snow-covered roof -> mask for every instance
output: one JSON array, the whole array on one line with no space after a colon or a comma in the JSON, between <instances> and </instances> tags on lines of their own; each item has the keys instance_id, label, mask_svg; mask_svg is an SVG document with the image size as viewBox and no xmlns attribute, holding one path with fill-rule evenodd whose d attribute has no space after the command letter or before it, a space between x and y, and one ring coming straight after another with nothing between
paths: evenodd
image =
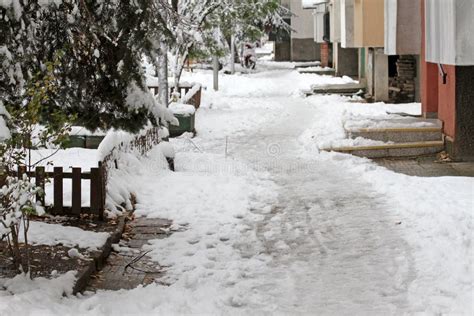
<instances>
[{"instance_id":1,"label":"snow-covered roof","mask_svg":"<svg viewBox=\"0 0 474 316\"><path fill-rule=\"evenodd\" d=\"M318 8L316 7L322 4L325 4L329 2L329 0L302 0L302 3L303 9L313 9Z\"/></svg>"}]
</instances>

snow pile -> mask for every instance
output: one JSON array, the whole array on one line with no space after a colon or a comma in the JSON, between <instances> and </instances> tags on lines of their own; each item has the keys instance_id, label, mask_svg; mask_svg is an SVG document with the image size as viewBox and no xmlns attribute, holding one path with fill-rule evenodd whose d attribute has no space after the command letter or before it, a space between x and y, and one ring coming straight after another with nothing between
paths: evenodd
<instances>
[{"instance_id":1,"label":"snow pile","mask_svg":"<svg viewBox=\"0 0 474 316\"><path fill-rule=\"evenodd\" d=\"M413 271L413 278L408 287L409 301L413 310L424 311L430 314L463 314L468 311L472 311L473 275L474 258L472 233L474 229L474 182L472 178L453 177L429 178L413 177L395 173L378 166L366 159L334 153L322 153L319 157L320 161L336 161L340 168L348 170L357 177L371 183L371 187L388 198L387 208L398 218L406 241L413 249L415 271Z\"/></svg>"},{"instance_id":2,"label":"snow pile","mask_svg":"<svg viewBox=\"0 0 474 316\"><path fill-rule=\"evenodd\" d=\"M141 187L139 177L145 174L156 171L169 169L165 154L172 155L172 149L165 145L158 145L151 150L144 156L138 155L132 151L127 152L125 151L118 152L116 158L118 168L112 167L108 172L107 188L106 207L106 212L108 216L113 217L120 214L125 210L133 210L131 198L138 195ZM165 153L162 151L164 146Z\"/></svg>"},{"instance_id":3,"label":"snow pile","mask_svg":"<svg viewBox=\"0 0 474 316\"><path fill-rule=\"evenodd\" d=\"M180 115L185 117L192 116L196 111L195 107L192 105L181 103L172 102L169 106L169 110L175 115Z\"/></svg>"},{"instance_id":4,"label":"snow pile","mask_svg":"<svg viewBox=\"0 0 474 316\"><path fill-rule=\"evenodd\" d=\"M64 226L57 224L51 224L42 222L32 221L30 223L30 228L28 231L28 238L30 243L34 245L46 245L50 246L61 245L68 247L76 247L91 250L97 250L103 246L109 237L109 233L88 231L76 227ZM21 232L21 239L23 235Z\"/></svg>"},{"instance_id":5,"label":"snow pile","mask_svg":"<svg viewBox=\"0 0 474 316\"><path fill-rule=\"evenodd\" d=\"M141 130L137 133L128 133L130 132L112 130L108 132L104 139L99 146L98 151L98 157L100 161L101 161L115 150L123 152L133 151L136 148L134 144L135 140L141 137L145 137L149 133L155 128L151 124ZM159 127L157 133L158 131L158 137L160 140L168 137L169 135L167 128L163 127Z\"/></svg>"},{"instance_id":6,"label":"snow pile","mask_svg":"<svg viewBox=\"0 0 474 316\"><path fill-rule=\"evenodd\" d=\"M300 143L308 150L315 152L324 149L352 146L366 146L383 144L383 142L362 138L353 139L349 139L346 129L366 127L382 127L405 126L411 122L411 118L406 118L390 113L395 112L403 112L409 114L418 115L421 111L421 104L417 103L405 104L363 103L357 103L358 97L353 98L335 95L324 95L305 99L306 104L316 112L313 125L305 130L299 137ZM431 123L417 123L417 126L431 126ZM393 123L394 119L401 123L398 124Z\"/></svg>"},{"instance_id":7,"label":"snow pile","mask_svg":"<svg viewBox=\"0 0 474 316\"><path fill-rule=\"evenodd\" d=\"M0 287L5 290L0 292L0 314L5 315L11 315L28 314L32 315L37 314L50 314L49 306L51 307L59 301L63 295L71 295L76 281L76 271L70 271L65 274L52 279L48 279L41 277L31 280L29 276L24 274L18 275L12 279L0 279ZM25 304L16 304L12 301L29 302L34 303L29 306L25 306ZM74 313L71 310L70 314Z\"/></svg>"},{"instance_id":8,"label":"snow pile","mask_svg":"<svg viewBox=\"0 0 474 316\"><path fill-rule=\"evenodd\" d=\"M63 167L64 172L71 171L71 167L76 167L81 168L86 171L91 170L89 169L98 167L98 151L94 149L76 148L70 148L57 151L59 150L53 149L39 149L31 151L31 159L33 164L36 165L45 167L46 171L53 171L53 167Z\"/></svg>"}]
</instances>

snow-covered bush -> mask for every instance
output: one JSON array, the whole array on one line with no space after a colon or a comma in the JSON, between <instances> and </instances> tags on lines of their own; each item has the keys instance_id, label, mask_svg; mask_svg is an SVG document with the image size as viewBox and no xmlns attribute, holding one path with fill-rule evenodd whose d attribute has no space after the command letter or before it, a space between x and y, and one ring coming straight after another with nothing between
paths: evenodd
<instances>
[{"instance_id":1,"label":"snow-covered bush","mask_svg":"<svg viewBox=\"0 0 474 316\"><path fill-rule=\"evenodd\" d=\"M0 190L0 235L2 240L6 239L13 261L15 268L20 268L25 272L29 271L28 253L23 257L20 251L19 237L22 231L26 247L28 246L28 239L27 237L29 225L29 215L42 215L45 209L36 201L36 196L44 194L41 188L32 183L25 173L20 180L16 177L7 176L5 185Z\"/></svg>"},{"instance_id":2,"label":"snow-covered bush","mask_svg":"<svg viewBox=\"0 0 474 316\"><path fill-rule=\"evenodd\" d=\"M43 195L42 189L34 184L24 171L30 171L36 166L31 163L31 149L44 147L51 145L59 147L67 140L69 129L68 118L65 114L51 109L49 101L51 97L57 90L58 80L55 69L59 62L60 55L56 55L56 61L45 63L43 71L35 75L24 89L27 97L19 103L13 103L1 104L0 110L4 117L8 119L8 123L3 126L8 130L3 134L4 140L0 144L0 235L2 240L6 238L8 249L11 253L15 268L21 268L25 272L29 271L28 231L30 215L41 215L44 211L43 206L37 201L37 196ZM21 226L23 226L24 251L20 252L19 235ZM43 114L47 112L50 116L48 120L42 122ZM21 179L16 175L23 172Z\"/></svg>"}]
</instances>

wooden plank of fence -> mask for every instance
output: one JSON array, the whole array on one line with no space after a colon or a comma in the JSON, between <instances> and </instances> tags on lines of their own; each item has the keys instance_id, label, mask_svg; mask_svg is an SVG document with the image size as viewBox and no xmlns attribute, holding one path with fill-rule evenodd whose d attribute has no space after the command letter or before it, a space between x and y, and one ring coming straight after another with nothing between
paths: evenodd
<instances>
[{"instance_id":1,"label":"wooden plank of fence","mask_svg":"<svg viewBox=\"0 0 474 316\"><path fill-rule=\"evenodd\" d=\"M101 202L99 210L99 219L102 220L104 219L104 215L106 199L106 171L105 166L103 166L101 162L99 162L100 178L100 183L101 191L100 196L101 194L101 198L100 202Z\"/></svg>"},{"instance_id":2,"label":"wooden plank of fence","mask_svg":"<svg viewBox=\"0 0 474 316\"><path fill-rule=\"evenodd\" d=\"M199 108L201 104L202 92L202 88L200 88L194 96L193 99L194 97L194 105L197 110Z\"/></svg>"},{"instance_id":3,"label":"wooden plank of fence","mask_svg":"<svg viewBox=\"0 0 474 316\"><path fill-rule=\"evenodd\" d=\"M59 214L63 213L63 168L61 167L54 167L53 173L54 193L54 202L53 211L57 214Z\"/></svg>"},{"instance_id":4,"label":"wooden plank of fence","mask_svg":"<svg viewBox=\"0 0 474 316\"><path fill-rule=\"evenodd\" d=\"M72 199L71 204L72 202L71 213L74 215L80 215L81 213L82 201L82 172L81 168L72 168Z\"/></svg>"},{"instance_id":5,"label":"wooden plank of fence","mask_svg":"<svg viewBox=\"0 0 474 316\"><path fill-rule=\"evenodd\" d=\"M100 215L101 193L101 184L100 180L101 176L99 168L91 168L91 173L90 194L90 201L91 213L95 215Z\"/></svg>"},{"instance_id":6,"label":"wooden plank of fence","mask_svg":"<svg viewBox=\"0 0 474 316\"><path fill-rule=\"evenodd\" d=\"M45 187L45 167L41 166L37 166L39 167L36 167L36 171L35 178L36 186L41 188L43 192L43 194L38 194L36 197L37 201L39 201L44 207L45 203L45 197L44 193Z\"/></svg>"}]
</instances>

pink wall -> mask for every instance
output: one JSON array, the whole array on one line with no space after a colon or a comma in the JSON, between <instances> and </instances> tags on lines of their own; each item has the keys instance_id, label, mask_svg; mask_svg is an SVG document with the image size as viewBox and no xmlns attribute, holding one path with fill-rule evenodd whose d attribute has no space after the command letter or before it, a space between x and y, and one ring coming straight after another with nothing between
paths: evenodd
<instances>
[{"instance_id":1,"label":"pink wall","mask_svg":"<svg viewBox=\"0 0 474 316\"><path fill-rule=\"evenodd\" d=\"M456 91L456 66L448 65L443 65L444 70L447 74L447 80L446 84L443 84L443 80L441 76L439 76L438 91L438 99L439 103L438 110L438 118L443 121L444 125L444 133L454 139L456 135Z\"/></svg>"},{"instance_id":2,"label":"pink wall","mask_svg":"<svg viewBox=\"0 0 474 316\"><path fill-rule=\"evenodd\" d=\"M426 48L425 37L425 0L421 0L421 34L422 38L421 57L421 98L423 115L427 117L431 117L435 116L438 111L438 78L439 74L437 64L427 63L425 57Z\"/></svg>"}]
</instances>

